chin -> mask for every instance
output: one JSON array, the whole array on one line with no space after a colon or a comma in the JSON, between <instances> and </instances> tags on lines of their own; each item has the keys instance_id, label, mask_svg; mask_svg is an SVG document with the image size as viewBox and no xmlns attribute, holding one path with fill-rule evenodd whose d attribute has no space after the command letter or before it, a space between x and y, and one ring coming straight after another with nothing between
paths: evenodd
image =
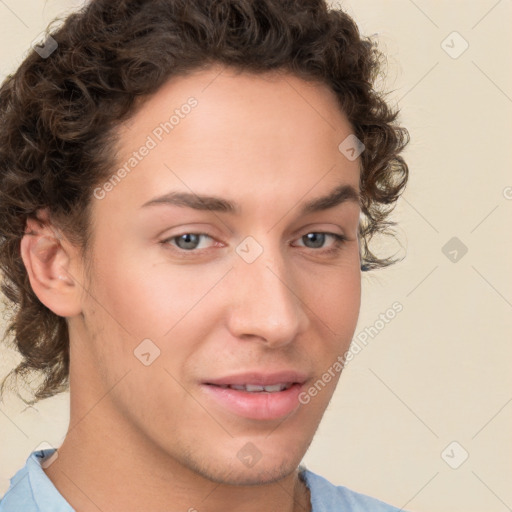
<instances>
[{"instance_id":1,"label":"chin","mask_svg":"<svg viewBox=\"0 0 512 512\"><path fill-rule=\"evenodd\" d=\"M228 485L247 486L252 486L270 484L277 482L290 475L297 469L299 462L292 461L288 459L277 465L268 460L266 464L260 461L254 466L250 468L245 467L241 467L237 464L226 474L222 478L218 474L216 482Z\"/></svg>"},{"instance_id":2,"label":"chin","mask_svg":"<svg viewBox=\"0 0 512 512\"><path fill-rule=\"evenodd\" d=\"M279 481L293 473L297 468L301 460L301 454L297 454L292 457L289 453L280 455L274 453L270 456L262 455L260 459L251 465L247 465L243 463L236 457L221 457L208 461L195 461L189 460L188 464L191 469L205 478L211 481L219 484L241 486L249 486L269 484Z\"/></svg>"}]
</instances>

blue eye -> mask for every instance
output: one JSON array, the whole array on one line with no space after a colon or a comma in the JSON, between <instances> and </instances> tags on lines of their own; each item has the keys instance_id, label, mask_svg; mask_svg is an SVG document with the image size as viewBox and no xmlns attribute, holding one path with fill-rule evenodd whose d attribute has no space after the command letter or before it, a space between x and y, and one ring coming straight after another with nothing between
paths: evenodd
<instances>
[{"instance_id":1,"label":"blue eye","mask_svg":"<svg viewBox=\"0 0 512 512\"><path fill-rule=\"evenodd\" d=\"M322 231L313 231L301 237L301 241L305 239L313 243L313 248L319 249L319 245L323 246L327 236L331 236L335 239L334 248L337 248L344 243L346 239L343 235L339 235L336 233L326 233ZM328 249L327 252L333 251L332 249Z\"/></svg>"},{"instance_id":2,"label":"blue eye","mask_svg":"<svg viewBox=\"0 0 512 512\"><path fill-rule=\"evenodd\" d=\"M316 252L324 254L330 254L338 252L347 239L345 236L334 233L324 232L311 232L302 236L299 240L303 240L312 245L308 247ZM209 248L199 248L200 242L203 237L214 241L212 237L204 233L196 233L190 232L177 235L166 239L161 242L164 245L180 254L190 253L191 256ZM323 249L327 237L332 237L335 241L330 248Z\"/></svg>"},{"instance_id":3,"label":"blue eye","mask_svg":"<svg viewBox=\"0 0 512 512\"><path fill-rule=\"evenodd\" d=\"M345 236L334 233L322 232L311 232L301 237L301 240L308 240L308 242L312 242L314 247L312 248L319 248L318 245L324 245L325 240L327 236L333 237L336 240L332 247L323 251L324 253L328 253L337 252L341 247L346 240Z\"/></svg>"},{"instance_id":4,"label":"blue eye","mask_svg":"<svg viewBox=\"0 0 512 512\"><path fill-rule=\"evenodd\" d=\"M163 241L165 243L176 240L177 242L178 249L188 252L197 249L198 242L200 239L200 237L206 237L212 239L209 235L202 233L185 233L183 234L174 236L170 238Z\"/></svg>"}]
</instances>

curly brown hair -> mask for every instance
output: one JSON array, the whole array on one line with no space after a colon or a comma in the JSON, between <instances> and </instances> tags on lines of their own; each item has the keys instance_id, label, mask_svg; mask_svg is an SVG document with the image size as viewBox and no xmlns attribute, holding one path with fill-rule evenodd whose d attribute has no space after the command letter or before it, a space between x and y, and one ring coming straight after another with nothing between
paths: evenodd
<instances>
[{"instance_id":1,"label":"curly brown hair","mask_svg":"<svg viewBox=\"0 0 512 512\"><path fill-rule=\"evenodd\" d=\"M1 396L8 376L23 377L36 374L44 380L33 393L36 400L23 400L29 405L69 388L69 337L66 319L55 314L39 301L32 289L20 253L20 241L24 234L27 218L36 218L38 210L47 208L53 225L58 227L80 250L85 262L90 239L90 211L93 188L105 180L114 164L115 127L134 114L141 104L171 78L217 63L239 70L260 73L274 69L288 71L303 79L327 84L334 92L356 135L365 146L361 159L360 187L362 219L360 229L362 271L384 267L398 261L390 258L377 258L369 248L370 239L377 233L393 234L388 218L408 179L408 168L400 153L409 140L408 131L395 123L399 111L391 108L373 85L382 71L384 56L370 38L361 36L356 24L345 12L328 7L324 0L97 0L93 0L50 33L58 46L50 55L42 56L36 51L30 52L15 73L7 77L0 90L0 270L3 274L1 289L6 296L10 322L4 336L13 335L12 343L24 358L2 381Z\"/></svg>"}]
</instances>

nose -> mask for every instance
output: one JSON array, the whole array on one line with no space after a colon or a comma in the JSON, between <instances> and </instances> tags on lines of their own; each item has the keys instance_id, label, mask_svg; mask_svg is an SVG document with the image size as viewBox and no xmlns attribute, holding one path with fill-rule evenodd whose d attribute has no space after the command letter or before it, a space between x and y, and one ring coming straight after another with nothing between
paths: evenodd
<instances>
[{"instance_id":1,"label":"nose","mask_svg":"<svg viewBox=\"0 0 512 512\"><path fill-rule=\"evenodd\" d=\"M236 338L258 341L265 344L271 348L278 348L290 343L300 334L307 329L310 321L307 312L306 302L301 295L299 284L292 276L292 267L284 261L279 249L272 250L267 247L259 257L250 264L242 258L235 257L234 267L230 274L232 293L230 297L231 306L228 321L230 331Z\"/></svg>"}]
</instances>

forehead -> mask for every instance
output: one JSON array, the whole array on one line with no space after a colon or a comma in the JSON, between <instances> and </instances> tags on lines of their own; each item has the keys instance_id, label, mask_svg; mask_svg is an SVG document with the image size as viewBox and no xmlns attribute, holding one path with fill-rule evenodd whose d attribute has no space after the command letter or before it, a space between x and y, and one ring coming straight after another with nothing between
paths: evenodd
<instances>
[{"instance_id":1,"label":"forehead","mask_svg":"<svg viewBox=\"0 0 512 512\"><path fill-rule=\"evenodd\" d=\"M117 167L125 166L127 176L111 194L112 198L128 193L140 205L155 195L171 190L206 194L215 190L215 195L246 197L248 201L259 192L275 202L275 190L301 196L325 176L329 176L320 189L327 190L340 183L350 183L357 189L359 181L359 161L348 161L337 147L352 131L350 123L339 107L335 95L327 85L315 82L308 82L283 71L259 74L236 71L224 66L217 65L171 79L156 93L144 102L135 115L120 127ZM143 158L138 155L145 146Z\"/></svg>"},{"instance_id":2,"label":"forehead","mask_svg":"<svg viewBox=\"0 0 512 512\"><path fill-rule=\"evenodd\" d=\"M195 70L183 76L173 77L152 96L144 102L143 107L128 121L127 126L143 127L148 131L158 119L166 118L193 96L201 107L194 110L194 117L197 121L192 127L201 131L206 131L210 128L230 128L243 127L240 137L249 132L250 126L280 132L290 127L290 120L302 117L302 124L294 127L294 133L298 136L303 131L310 137L320 134L334 133L350 129L350 124L338 104L335 94L327 84L316 81L306 81L284 70L274 70L261 73L242 71L218 64L214 64L205 69ZM186 124L191 125L193 121Z\"/></svg>"}]
</instances>

